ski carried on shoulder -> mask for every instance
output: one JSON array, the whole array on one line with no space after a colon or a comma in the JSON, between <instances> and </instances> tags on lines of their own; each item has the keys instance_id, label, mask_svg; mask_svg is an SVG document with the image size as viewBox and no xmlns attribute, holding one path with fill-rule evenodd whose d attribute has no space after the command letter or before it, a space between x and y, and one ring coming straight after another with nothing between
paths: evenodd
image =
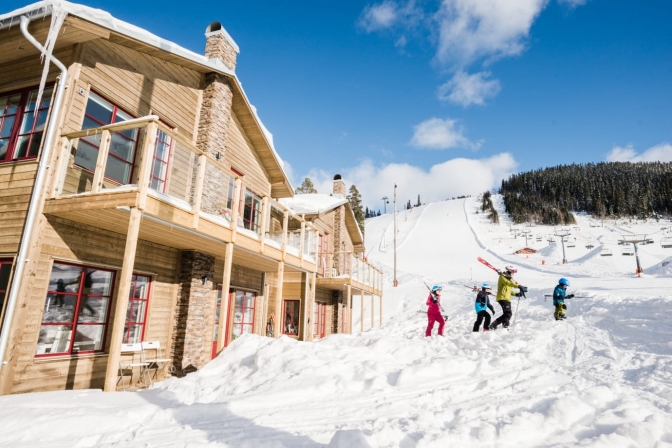
<instances>
[{"instance_id":1,"label":"ski carried on shoulder","mask_svg":"<svg viewBox=\"0 0 672 448\"><path fill-rule=\"evenodd\" d=\"M487 267L491 269L499 274L501 271L485 260L483 258L479 257L478 256L478 261L485 265Z\"/></svg>"},{"instance_id":2,"label":"ski carried on shoulder","mask_svg":"<svg viewBox=\"0 0 672 448\"><path fill-rule=\"evenodd\" d=\"M483 288L479 288L476 286L462 285L464 286L467 288L468 288L475 292L481 292ZM495 296L497 294L493 294L493 293L488 291L487 294L491 296Z\"/></svg>"}]
</instances>

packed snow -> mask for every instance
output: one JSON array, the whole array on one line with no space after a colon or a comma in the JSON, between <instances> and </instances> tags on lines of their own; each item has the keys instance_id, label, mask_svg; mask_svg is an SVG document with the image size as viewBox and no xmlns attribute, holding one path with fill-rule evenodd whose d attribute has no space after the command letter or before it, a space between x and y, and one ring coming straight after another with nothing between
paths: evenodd
<instances>
[{"instance_id":1,"label":"packed snow","mask_svg":"<svg viewBox=\"0 0 672 448\"><path fill-rule=\"evenodd\" d=\"M398 288L392 288L391 213L367 221L367 257L386 271L384 326L370 328L370 300L365 300L364 332L353 335L334 335L312 343L247 335L234 341L219 357L199 371L184 378L167 380L146 391L108 394L92 390L42 393L0 397L1 446L24 447L92 446L333 447L446 447L450 446L517 447L672 447L672 325L667 317L672 303L672 279L667 267L672 251L660 246L668 222L596 222L585 216L577 216L578 230L571 229L575 245L565 249L569 263L563 265L561 242L548 243L556 228L535 225L526 245L539 250L533 255L513 255L526 241L512 232L498 196L494 197L502 222L493 226L478 209L477 198L432 203L401 214L397 238ZM530 289L526 297L520 300L511 330L472 333L474 293L463 286L496 281L496 274L475 259L480 256L499 268L510 263L520 269L515 278ZM427 283L443 285L443 303L449 315L444 336L425 337ZM550 294L560 276L569 277L575 298L568 301L568 320L554 322ZM630 233L652 234L655 242L639 248L645 274L637 278L634 256L622 255L619 235ZM600 256L604 248L612 249L613 256ZM360 316L356 316L353 327L359 329Z\"/></svg>"}]
</instances>

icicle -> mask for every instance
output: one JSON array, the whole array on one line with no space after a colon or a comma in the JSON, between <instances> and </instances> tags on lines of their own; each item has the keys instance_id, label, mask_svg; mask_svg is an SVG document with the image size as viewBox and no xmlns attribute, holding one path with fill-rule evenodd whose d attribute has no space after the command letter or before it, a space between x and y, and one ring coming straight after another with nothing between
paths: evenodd
<instances>
[{"instance_id":1,"label":"icicle","mask_svg":"<svg viewBox=\"0 0 672 448\"><path fill-rule=\"evenodd\" d=\"M51 21L49 31L44 46L44 50L41 55L41 59L44 65L44 67L40 83L37 97L35 105L36 110L39 108L49 71L49 67L50 61L55 44L62 25L68 13L62 9L60 4L55 1L52 5ZM35 114L35 119L37 119L38 113Z\"/></svg>"}]
</instances>

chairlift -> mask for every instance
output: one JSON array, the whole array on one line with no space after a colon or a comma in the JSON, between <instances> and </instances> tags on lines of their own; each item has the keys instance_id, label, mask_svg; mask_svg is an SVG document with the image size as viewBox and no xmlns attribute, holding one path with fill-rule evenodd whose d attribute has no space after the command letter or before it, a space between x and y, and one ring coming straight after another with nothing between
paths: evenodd
<instances>
[{"instance_id":1,"label":"chairlift","mask_svg":"<svg viewBox=\"0 0 672 448\"><path fill-rule=\"evenodd\" d=\"M600 256L613 256L613 253L611 249L605 248L606 249L602 249L600 253Z\"/></svg>"},{"instance_id":2,"label":"chairlift","mask_svg":"<svg viewBox=\"0 0 672 448\"><path fill-rule=\"evenodd\" d=\"M672 237L665 237L661 239L661 247L666 248L672 248Z\"/></svg>"},{"instance_id":3,"label":"chairlift","mask_svg":"<svg viewBox=\"0 0 672 448\"><path fill-rule=\"evenodd\" d=\"M591 243L589 243L585 245L586 249L593 249L594 247L595 246Z\"/></svg>"},{"instance_id":4,"label":"chairlift","mask_svg":"<svg viewBox=\"0 0 672 448\"><path fill-rule=\"evenodd\" d=\"M566 242L566 247L575 247L576 245L575 241L571 240Z\"/></svg>"},{"instance_id":5,"label":"chairlift","mask_svg":"<svg viewBox=\"0 0 672 448\"><path fill-rule=\"evenodd\" d=\"M626 256L630 256L634 255L634 249L630 247L626 247L622 249L622 255Z\"/></svg>"}]
</instances>

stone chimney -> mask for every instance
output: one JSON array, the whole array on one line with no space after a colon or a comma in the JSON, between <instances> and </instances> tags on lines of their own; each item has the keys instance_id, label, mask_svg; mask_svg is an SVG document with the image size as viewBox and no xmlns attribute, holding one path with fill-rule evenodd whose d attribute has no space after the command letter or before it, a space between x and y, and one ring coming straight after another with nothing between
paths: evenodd
<instances>
[{"instance_id":1,"label":"stone chimney","mask_svg":"<svg viewBox=\"0 0 672 448\"><path fill-rule=\"evenodd\" d=\"M340 174L336 174L334 177L333 186L333 195L340 195L343 197L347 196L346 195L346 188L345 184L342 179Z\"/></svg>"},{"instance_id":2,"label":"stone chimney","mask_svg":"<svg viewBox=\"0 0 672 448\"><path fill-rule=\"evenodd\" d=\"M232 71L235 71L236 65L236 59L239 52L239 48L235 42L219 22L213 22L206 28L206 43L205 56L209 59L220 59L224 65Z\"/></svg>"}]
</instances>

